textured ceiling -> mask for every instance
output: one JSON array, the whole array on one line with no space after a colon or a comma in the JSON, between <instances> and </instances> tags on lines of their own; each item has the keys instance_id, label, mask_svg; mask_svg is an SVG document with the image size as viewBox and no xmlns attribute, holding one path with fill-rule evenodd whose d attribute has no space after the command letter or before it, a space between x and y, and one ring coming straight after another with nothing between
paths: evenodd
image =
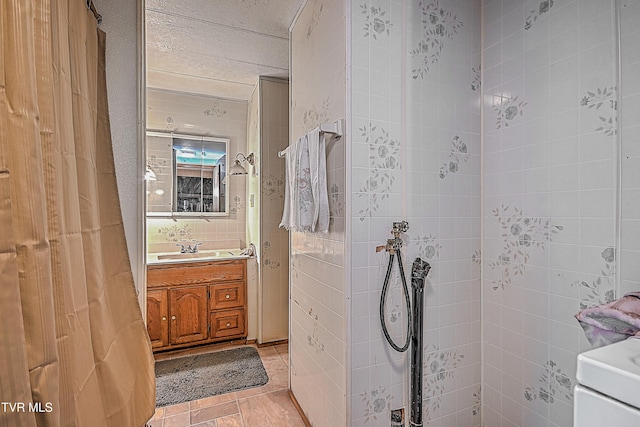
<instances>
[{"instance_id":1,"label":"textured ceiling","mask_svg":"<svg viewBox=\"0 0 640 427\"><path fill-rule=\"evenodd\" d=\"M288 30L297 12L304 0L146 0L146 35L147 87L199 94L226 98L247 100L250 96L258 76L288 77Z\"/></svg>"}]
</instances>

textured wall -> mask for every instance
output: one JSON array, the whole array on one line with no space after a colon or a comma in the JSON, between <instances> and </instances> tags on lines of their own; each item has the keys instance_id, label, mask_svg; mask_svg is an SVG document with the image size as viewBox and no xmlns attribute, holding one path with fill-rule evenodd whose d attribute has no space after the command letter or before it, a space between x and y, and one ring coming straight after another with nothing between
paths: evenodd
<instances>
[{"instance_id":1,"label":"textured wall","mask_svg":"<svg viewBox=\"0 0 640 427\"><path fill-rule=\"evenodd\" d=\"M425 420L430 426L479 426L480 358L480 110L479 76L480 54L480 10L476 1L420 1L351 1L352 123L352 248L351 349L351 426L389 426L390 410L404 406L408 418L409 410L407 355L394 352L382 336L378 311L381 291L388 262L388 253L374 251L375 247L385 243L394 221L408 220L410 228L405 235L404 258L408 281L412 260L418 256L432 264L425 292L423 407ZM387 322L396 341L402 343L406 321L401 315L405 310L397 269L395 265L387 306Z\"/></svg>"},{"instance_id":2,"label":"textured wall","mask_svg":"<svg viewBox=\"0 0 640 427\"><path fill-rule=\"evenodd\" d=\"M348 296L345 268L345 143L348 134L340 140L329 143L327 149L328 186L330 193L331 220L328 234L292 233L291 240L290 352L291 362L291 388L313 426L346 426L347 324L346 311ZM320 124L345 118L346 75L345 58L346 41L345 26L345 2L341 0L309 0L291 31L291 142Z\"/></svg>"},{"instance_id":3,"label":"textured wall","mask_svg":"<svg viewBox=\"0 0 640 427\"><path fill-rule=\"evenodd\" d=\"M284 160L278 157L277 153L288 146L289 138L289 94L288 81L260 78L249 104L248 148L256 157L256 173L248 175L248 212L247 233L249 241L255 244L259 254L258 315L259 319L257 339L261 343L288 339L289 313L288 307L289 285L289 237L287 232L279 227L284 201Z\"/></svg>"},{"instance_id":4,"label":"textured wall","mask_svg":"<svg viewBox=\"0 0 640 427\"><path fill-rule=\"evenodd\" d=\"M142 211L140 213L139 192L142 187L142 175L138 170L139 129L138 119L139 115L138 90L140 83L138 77L138 59L140 55L137 49L137 44L139 28L137 16L138 2L125 0L106 1L94 0L98 12L104 17L100 27L107 35L106 56L107 85L113 148L119 194L130 260L134 278L139 287L139 271L144 265L139 248L141 233Z\"/></svg>"},{"instance_id":5,"label":"textured wall","mask_svg":"<svg viewBox=\"0 0 640 427\"><path fill-rule=\"evenodd\" d=\"M260 256L260 311L261 315L260 332L260 342L267 342L288 339L289 325L289 233L279 226L282 215L284 200L284 188L285 160L278 157L278 152L289 146L289 82L266 79L261 79L259 83L260 97L260 144L259 169L260 193L255 195L259 199L260 219L260 240L254 243L259 246Z\"/></svg>"},{"instance_id":6,"label":"textured wall","mask_svg":"<svg viewBox=\"0 0 640 427\"><path fill-rule=\"evenodd\" d=\"M261 232L260 225L260 177L253 174L247 175L247 194L249 198L247 205L247 242L253 242L258 252L260 251ZM260 95L259 86L257 83L248 103L247 140L247 151L255 153L260 157ZM249 333L248 337L260 340L259 325L259 320L260 316L258 306L259 294L258 283L260 279L260 275L261 263L256 262L254 271L255 275L255 286L248 289Z\"/></svg>"},{"instance_id":7,"label":"textured wall","mask_svg":"<svg viewBox=\"0 0 640 427\"><path fill-rule=\"evenodd\" d=\"M572 388L575 383L576 354L590 347L573 315L583 307L608 301L616 296L616 220L616 79L613 2L597 0L565 1L493 1L483 1L484 33L483 57L484 167L483 179L484 199L483 300L484 354L483 414L486 426L530 426L549 425L567 427L572 426Z\"/></svg>"},{"instance_id":8,"label":"textured wall","mask_svg":"<svg viewBox=\"0 0 640 427\"><path fill-rule=\"evenodd\" d=\"M233 160L238 152L246 153L247 141L247 103L243 101L234 101L208 97L153 90L147 90L147 129L154 130L229 138L229 159ZM230 243L239 241L241 247L246 247L246 176L227 176L227 183L229 190L229 216L222 217L194 218L147 218L147 245L149 253L173 251L177 250L175 243L184 240L196 240L203 243L201 249L229 248ZM151 166L161 171L171 166L158 163L162 159L157 159L156 163Z\"/></svg>"}]
</instances>

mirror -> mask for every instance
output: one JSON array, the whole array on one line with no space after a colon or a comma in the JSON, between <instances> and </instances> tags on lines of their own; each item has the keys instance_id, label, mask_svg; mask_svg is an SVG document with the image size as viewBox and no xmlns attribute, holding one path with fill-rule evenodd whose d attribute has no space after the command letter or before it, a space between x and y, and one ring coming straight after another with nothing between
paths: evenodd
<instances>
[{"instance_id":1,"label":"mirror","mask_svg":"<svg viewBox=\"0 0 640 427\"><path fill-rule=\"evenodd\" d=\"M152 216L227 216L229 212L228 187L225 179L228 173L227 163L229 139L156 132L147 132L146 178L147 184L147 215Z\"/></svg>"}]
</instances>

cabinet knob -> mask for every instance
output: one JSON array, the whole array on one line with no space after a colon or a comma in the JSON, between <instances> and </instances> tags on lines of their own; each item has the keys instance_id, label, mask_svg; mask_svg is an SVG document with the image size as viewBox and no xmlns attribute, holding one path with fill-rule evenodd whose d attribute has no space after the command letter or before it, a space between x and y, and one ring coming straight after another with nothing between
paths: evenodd
<instances>
[{"instance_id":1,"label":"cabinet knob","mask_svg":"<svg viewBox=\"0 0 640 427\"><path fill-rule=\"evenodd\" d=\"M176 316L174 315L172 315L171 318L171 320L176 320Z\"/></svg>"},{"instance_id":2,"label":"cabinet knob","mask_svg":"<svg viewBox=\"0 0 640 427\"><path fill-rule=\"evenodd\" d=\"M167 319L167 317L166 316L162 316L162 321L166 321Z\"/></svg>"},{"instance_id":3,"label":"cabinet knob","mask_svg":"<svg viewBox=\"0 0 640 427\"><path fill-rule=\"evenodd\" d=\"M227 293L225 296L226 299L229 299L230 297L229 293L228 295Z\"/></svg>"},{"instance_id":4,"label":"cabinet knob","mask_svg":"<svg viewBox=\"0 0 640 427\"><path fill-rule=\"evenodd\" d=\"M230 321L229 323L228 321L226 324L226 327L230 327L231 325Z\"/></svg>"}]
</instances>

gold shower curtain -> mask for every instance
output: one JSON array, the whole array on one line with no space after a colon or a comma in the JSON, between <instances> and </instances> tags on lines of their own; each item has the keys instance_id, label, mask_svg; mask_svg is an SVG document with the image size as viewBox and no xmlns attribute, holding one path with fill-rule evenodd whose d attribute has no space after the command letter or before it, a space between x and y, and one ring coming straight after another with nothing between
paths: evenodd
<instances>
[{"instance_id":1,"label":"gold shower curtain","mask_svg":"<svg viewBox=\"0 0 640 427\"><path fill-rule=\"evenodd\" d=\"M155 379L151 348L136 296L124 235L114 169L106 91L104 53L105 38L83 0L0 0L0 316L0 422L0 426L141 426L152 416L155 404Z\"/></svg>"}]
</instances>

